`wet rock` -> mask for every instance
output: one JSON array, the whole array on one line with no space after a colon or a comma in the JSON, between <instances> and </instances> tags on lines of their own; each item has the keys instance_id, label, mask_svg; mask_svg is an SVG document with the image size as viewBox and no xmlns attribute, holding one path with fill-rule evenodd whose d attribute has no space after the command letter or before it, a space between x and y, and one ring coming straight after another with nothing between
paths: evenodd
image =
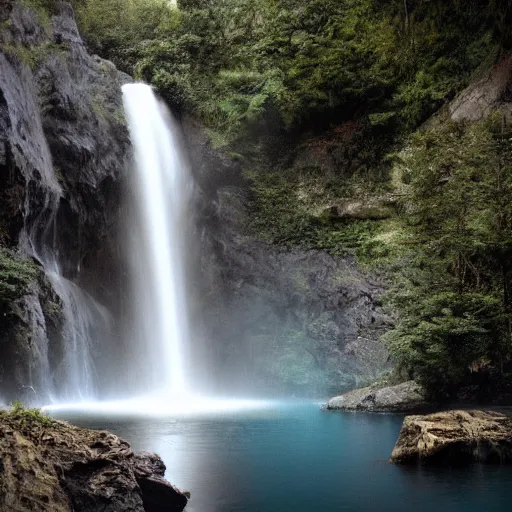
<instances>
[{"instance_id":1,"label":"wet rock","mask_svg":"<svg viewBox=\"0 0 512 512\"><path fill-rule=\"evenodd\" d=\"M414 464L418 463L435 464L451 463L456 464L465 464L473 462L502 463L512 463L512 418L499 413L474 410L469 411L451 411L441 412L424 416L409 416L405 418L399 437L391 456L391 461L400 464Z\"/></svg>"},{"instance_id":2,"label":"wet rock","mask_svg":"<svg viewBox=\"0 0 512 512\"><path fill-rule=\"evenodd\" d=\"M83 512L181 512L187 504L188 495L180 491L164 480L165 465L156 454L134 454L129 444L111 433L86 430L65 423L52 420L37 412L24 410L10 413L0 412L0 501L7 510L16 510L20 512L70 512L74 510Z\"/></svg>"},{"instance_id":3,"label":"wet rock","mask_svg":"<svg viewBox=\"0 0 512 512\"><path fill-rule=\"evenodd\" d=\"M134 473L142 492L144 508L145 512L178 512L184 509L189 497L189 492L182 492L168 482L164 479L165 469L165 465L158 455L153 453L144 452L144 453L135 454Z\"/></svg>"},{"instance_id":4,"label":"wet rock","mask_svg":"<svg viewBox=\"0 0 512 512\"><path fill-rule=\"evenodd\" d=\"M332 410L363 411L371 411L380 412L384 411L395 412L406 412L425 408L429 405L425 398L423 388L413 381L398 384L398 385L375 389L370 387L358 389L349 392L343 395L332 398L327 405L327 409Z\"/></svg>"}]
</instances>

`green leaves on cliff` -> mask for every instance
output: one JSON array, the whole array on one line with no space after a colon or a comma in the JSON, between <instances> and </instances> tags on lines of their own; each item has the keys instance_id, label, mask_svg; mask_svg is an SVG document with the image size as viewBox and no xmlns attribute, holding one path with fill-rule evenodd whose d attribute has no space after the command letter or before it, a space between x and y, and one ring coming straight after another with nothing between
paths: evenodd
<instances>
[{"instance_id":1,"label":"green leaves on cliff","mask_svg":"<svg viewBox=\"0 0 512 512\"><path fill-rule=\"evenodd\" d=\"M47 428L53 426L56 422L46 413L39 409L33 408L26 408L21 401L16 401L11 404L11 408L6 412L2 413L8 415L9 420L18 422L20 427L24 429Z\"/></svg>"},{"instance_id":2,"label":"green leaves on cliff","mask_svg":"<svg viewBox=\"0 0 512 512\"><path fill-rule=\"evenodd\" d=\"M74 4L79 26L86 41L92 51L115 61L123 69L133 72L130 56L136 46L146 41L157 40L163 41L162 33L176 25L180 16L167 0L74 0Z\"/></svg>"},{"instance_id":3,"label":"green leaves on cliff","mask_svg":"<svg viewBox=\"0 0 512 512\"><path fill-rule=\"evenodd\" d=\"M26 293L29 285L37 276L37 268L33 262L29 260L25 260L20 258L10 251L6 249L0 249L0 305L9 303L18 299Z\"/></svg>"}]
</instances>

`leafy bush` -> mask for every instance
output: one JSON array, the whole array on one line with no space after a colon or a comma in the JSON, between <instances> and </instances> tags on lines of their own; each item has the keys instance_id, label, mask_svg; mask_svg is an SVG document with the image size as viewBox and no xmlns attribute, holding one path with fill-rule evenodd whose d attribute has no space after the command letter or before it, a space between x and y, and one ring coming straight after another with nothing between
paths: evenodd
<instances>
[{"instance_id":1,"label":"leafy bush","mask_svg":"<svg viewBox=\"0 0 512 512\"><path fill-rule=\"evenodd\" d=\"M398 324L385 338L397 362L423 383L433 396L447 398L470 380L473 368L484 367L502 375L512 356L511 332L512 320L512 299L510 295L512 246L512 133L503 122L500 113L487 120L470 124L457 124L441 119L428 129L414 135L398 163L396 172L401 178L402 207L400 221L406 234L402 250L387 244L394 257L385 262L395 285L388 298L390 304L400 315Z\"/></svg>"},{"instance_id":2,"label":"leafy bush","mask_svg":"<svg viewBox=\"0 0 512 512\"><path fill-rule=\"evenodd\" d=\"M35 425L43 427L48 427L53 425L54 421L48 414L43 412L39 409L31 408L26 408L21 401L14 401L11 405L9 412L14 418L21 421L27 428L31 428Z\"/></svg>"},{"instance_id":3,"label":"leafy bush","mask_svg":"<svg viewBox=\"0 0 512 512\"><path fill-rule=\"evenodd\" d=\"M387 333L384 338L393 354L402 365L406 365L413 373L413 375L429 392L436 399L450 398L467 380L475 363L484 359L496 363L508 348L504 346L506 322L507 318L499 298L481 294L445 292L432 295L427 292L422 296L407 296L407 302L402 303L402 319L397 328Z\"/></svg>"}]
</instances>

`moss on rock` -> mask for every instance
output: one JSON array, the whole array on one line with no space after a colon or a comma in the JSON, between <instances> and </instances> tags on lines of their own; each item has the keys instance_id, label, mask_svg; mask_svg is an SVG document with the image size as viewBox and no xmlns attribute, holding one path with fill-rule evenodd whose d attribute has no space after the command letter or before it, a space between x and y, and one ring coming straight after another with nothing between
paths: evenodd
<instances>
[{"instance_id":1,"label":"moss on rock","mask_svg":"<svg viewBox=\"0 0 512 512\"><path fill-rule=\"evenodd\" d=\"M20 512L68 512L75 509L84 512L159 512L164 505L169 512L184 510L189 495L179 491L163 479L165 466L156 454L133 454L129 444L111 433L87 430L54 420L37 410L24 408L18 403L9 411L0 412L0 501L5 510L16 510Z\"/></svg>"}]
</instances>

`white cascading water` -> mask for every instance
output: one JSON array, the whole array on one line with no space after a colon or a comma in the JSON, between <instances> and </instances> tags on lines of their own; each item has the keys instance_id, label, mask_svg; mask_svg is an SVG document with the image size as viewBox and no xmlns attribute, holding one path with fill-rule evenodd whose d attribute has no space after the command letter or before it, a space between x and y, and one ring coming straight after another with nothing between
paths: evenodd
<instances>
[{"instance_id":1,"label":"white cascading water","mask_svg":"<svg viewBox=\"0 0 512 512\"><path fill-rule=\"evenodd\" d=\"M56 181L52 185L51 181L45 184L46 204L40 215L35 217L30 227L26 224L20 236L20 247L24 253L33 257L41 263L48 279L61 302L63 322L61 333L61 357L57 367L50 369L48 361L48 347L38 349L43 352L46 363L41 370L41 377L43 381L40 386L52 401L73 400L80 401L94 399L96 376L92 354L94 345L100 332L106 333L110 320L108 311L77 285L63 276L52 242L56 235L56 217L61 190ZM36 304L31 309L31 315L35 317L40 305ZM33 326L32 332L36 333L41 331ZM28 200L25 208L28 213L30 208ZM48 343L45 332L44 345ZM42 336L37 337L42 340Z\"/></svg>"},{"instance_id":2,"label":"white cascading water","mask_svg":"<svg viewBox=\"0 0 512 512\"><path fill-rule=\"evenodd\" d=\"M37 295L26 297L27 321L31 327L33 352L37 355L37 379L32 377L28 386L34 391L34 399L36 403L45 400L59 401L66 400L94 400L96 375L93 360L93 344L98 340L100 332L104 335L108 329L109 319L108 311L77 285L64 277L55 246L57 235L57 213L63 192L54 171L50 152L44 136L40 118L36 114L30 123L36 128L30 137L35 150L41 159L37 166L40 178L34 183L43 204L32 205L31 194L27 193L23 207L24 227L20 235L19 246L23 253L34 258L40 262L55 292L61 301L63 322L59 347L59 358L51 367L49 359L49 344L43 312ZM27 182L33 180L32 174L27 174ZM38 112L34 106L33 112Z\"/></svg>"},{"instance_id":3,"label":"white cascading water","mask_svg":"<svg viewBox=\"0 0 512 512\"><path fill-rule=\"evenodd\" d=\"M134 306L132 331L135 337L134 344L139 353L139 361L145 361L145 366L138 374L142 381L139 385L149 391L160 390L174 396L183 396L188 390L185 367L185 351L189 343L189 324L185 281L186 267L185 262L190 213L189 209L193 183L180 145L176 124L168 110L156 97L150 87L144 84L128 84L123 87L124 104L134 149L135 165L131 182L134 214L132 216L130 254L132 273Z\"/></svg>"},{"instance_id":4,"label":"white cascading water","mask_svg":"<svg viewBox=\"0 0 512 512\"><path fill-rule=\"evenodd\" d=\"M128 84L123 87L123 100L134 149L135 164L130 181L127 234L132 286L131 297L132 307L130 324L126 330L130 339L123 373L129 377L134 398L114 401L60 404L46 407L47 411L92 411L103 414L119 414L164 415L205 414L266 407L266 401L213 398L192 393L188 365L191 358L189 321L186 284L188 235L193 232L190 222L190 207L193 183L180 142L179 128L166 107L155 95L150 87L144 84Z\"/></svg>"}]
</instances>

